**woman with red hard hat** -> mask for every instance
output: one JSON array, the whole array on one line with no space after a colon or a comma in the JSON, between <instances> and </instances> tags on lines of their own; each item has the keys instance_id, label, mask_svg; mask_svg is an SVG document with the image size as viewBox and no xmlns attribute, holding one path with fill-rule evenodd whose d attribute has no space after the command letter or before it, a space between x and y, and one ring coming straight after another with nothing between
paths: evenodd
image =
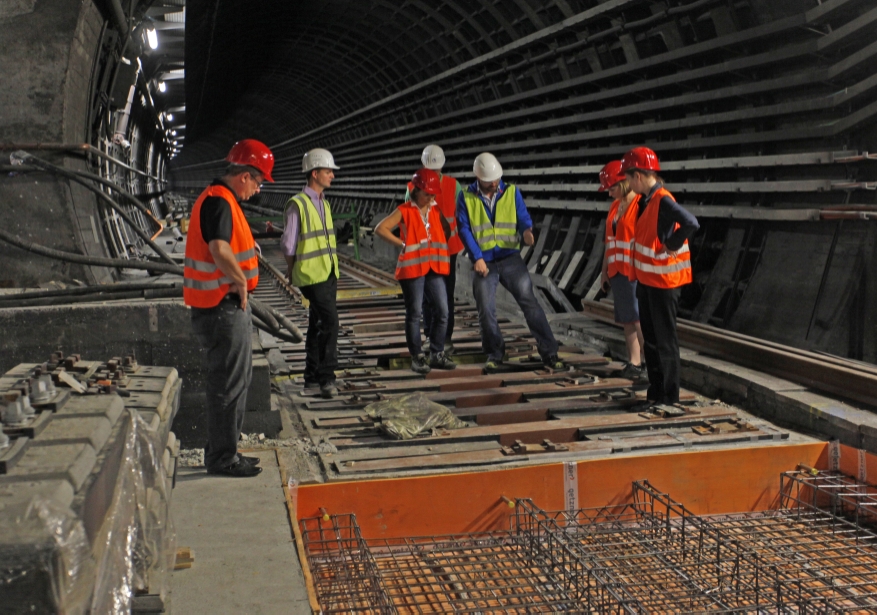
<instances>
[{"instance_id":1,"label":"woman with red hard hat","mask_svg":"<svg viewBox=\"0 0 877 615\"><path fill-rule=\"evenodd\" d=\"M457 365L444 354L445 337L448 320L448 304L444 277L448 275L450 259L448 250L446 222L436 204L436 197L441 191L440 179L435 171L422 167L412 177L411 200L404 203L376 226L375 234L401 249L395 275L401 286L406 309L406 342L412 358L411 369L418 373L428 373L433 367L441 369L454 369ZM428 358L422 351L421 329L422 309L425 294L433 309L433 320L430 334L430 354ZM396 237L392 231L400 227L400 237Z\"/></svg>"},{"instance_id":2,"label":"woman with red hard hat","mask_svg":"<svg viewBox=\"0 0 877 615\"><path fill-rule=\"evenodd\" d=\"M614 320L623 326L629 360L620 375L635 380L641 380L646 377L641 352L644 343L640 326L640 318L636 293L637 282L631 278L633 264L631 250L638 211L639 195L631 190L629 184L621 170L621 161L615 160L605 165L599 174L600 184L599 191L608 193L613 200L606 223L605 238L605 250L601 274L601 285L604 291L611 285L614 304Z\"/></svg>"},{"instance_id":3,"label":"woman with red hard hat","mask_svg":"<svg viewBox=\"0 0 877 615\"><path fill-rule=\"evenodd\" d=\"M677 203L657 173L660 169L658 157L650 148L636 147L622 157L621 168L633 191L641 196L634 237L632 279L636 279L641 326L645 343L644 350L650 386L647 393L648 400L657 404L673 404L679 401L680 377L680 361L676 322L677 310L682 286L693 281L688 240L700 226L697 219Z\"/></svg>"}]
</instances>

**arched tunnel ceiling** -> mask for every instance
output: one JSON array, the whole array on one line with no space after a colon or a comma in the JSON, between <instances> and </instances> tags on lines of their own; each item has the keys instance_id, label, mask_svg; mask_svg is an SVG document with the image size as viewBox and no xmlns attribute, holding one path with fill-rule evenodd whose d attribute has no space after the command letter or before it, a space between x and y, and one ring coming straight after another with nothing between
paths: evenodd
<instances>
[{"instance_id":1,"label":"arched tunnel ceiling","mask_svg":"<svg viewBox=\"0 0 877 615\"><path fill-rule=\"evenodd\" d=\"M438 3L423 0L307 0L295 2L250 3L239 0L189 0L187 7L186 56L187 142L175 166L196 164L222 156L234 140L250 136L274 145L295 137L491 52L601 4L593 0L448 0ZM415 96L429 95L428 88Z\"/></svg>"}]
</instances>

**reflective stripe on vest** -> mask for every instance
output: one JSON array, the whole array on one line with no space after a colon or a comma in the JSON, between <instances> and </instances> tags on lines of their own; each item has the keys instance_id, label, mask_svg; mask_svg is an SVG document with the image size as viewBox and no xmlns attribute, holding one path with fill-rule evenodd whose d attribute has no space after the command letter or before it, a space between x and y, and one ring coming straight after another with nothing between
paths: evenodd
<instances>
[{"instance_id":1,"label":"reflective stripe on vest","mask_svg":"<svg viewBox=\"0 0 877 615\"><path fill-rule=\"evenodd\" d=\"M619 275L630 277L633 273L632 265L633 259L632 254L640 195L636 195L621 217L615 219L621 203L617 200L613 201L606 221L605 238L605 252L608 265L607 272L609 278ZM613 221L615 221L615 231L613 235Z\"/></svg>"},{"instance_id":2,"label":"reflective stripe on vest","mask_svg":"<svg viewBox=\"0 0 877 615\"><path fill-rule=\"evenodd\" d=\"M520 249L520 244L517 232L517 216L515 204L516 186L508 185L505 191L495 203L495 220L492 224L483 202L477 193L473 193L468 190L464 192L464 198L470 222L471 232L483 253L494 248L513 249Z\"/></svg>"},{"instance_id":3,"label":"reflective stripe on vest","mask_svg":"<svg viewBox=\"0 0 877 615\"><path fill-rule=\"evenodd\" d=\"M663 247L657 236L657 227L660 202L664 196L673 196L670 192L662 187L656 190L636 224L634 245L632 254L635 279L641 283L652 287L669 289L691 283L692 275L689 246L687 240L674 257L668 253L657 254Z\"/></svg>"},{"instance_id":4,"label":"reflective stripe on vest","mask_svg":"<svg viewBox=\"0 0 877 615\"><path fill-rule=\"evenodd\" d=\"M456 201L458 190L458 183L456 179L446 175L441 175L441 193L436 196L436 201L442 215L447 223L450 230L450 234L447 238L448 242L448 250L450 255L454 255L462 251L465 247L457 232L456 211ZM408 182L408 197L410 198L414 187L412 182Z\"/></svg>"},{"instance_id":5,"label":"reflective stripe on vest","mask_svg":"<svg viewBox=\"0 0 877 615\"><path fill-rule=\"evenodd\" d=\"M290 199L286 208L294 206L298 209L300 228L292 269L292 283L299 287L325 282L333 271L337 279L339 276L335 234L329 201L323 199L325 221L325 228L315 206L307 194L301 193Z\"/></svg>"},{"instance_id":6,"label":"reflective stripe on vest","mask_svg":"<svg viewBox=\"0 0 877 615\"><path fill-rule=\"evenodd\" d=\"M247 290L252 292L258 284L258 260L255 248L255 242L245 216L234 195L226 186L214 185L208 187L197 199L192 211L187 238L184 265L184 283L183 294L186 305L201 308L215 307L229 293L231 281L216 264L200 229L200 217L202 204L207 197L219 197L229 203L232 217L232 235L229 244L240 267L247 281Z\"/></svg>"},{"instance_id":7,"label":"reflective stripe on vest","mask_svg":"<svg viewBox=\"0 0 877 615\"><path fill-rule=\"evenodd\" d=\"M405 247L400 253L395 274L396 279L410 279L424 276L431 270L443 276L450 273L448 246L441 223L441 212L437 206L428 207L428 228L424 224L419 208L410 201L398 207L402 217L400 224L400 236L405 243Z\"/></svg>"}]
</instances>

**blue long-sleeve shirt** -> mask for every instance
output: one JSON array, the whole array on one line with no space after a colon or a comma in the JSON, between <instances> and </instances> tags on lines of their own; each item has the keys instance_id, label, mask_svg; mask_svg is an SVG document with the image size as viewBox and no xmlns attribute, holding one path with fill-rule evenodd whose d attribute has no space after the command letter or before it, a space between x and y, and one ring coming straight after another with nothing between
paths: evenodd
<instances>
[{"instance_id":1,"label":"blue long-sleeve shirt","mask_svg":"<svg viewBox=\"0 0 877 615\"><path fill-rule=\"evenodd\" d=\"M660 200L657 227L657 235L660 242L669 251L679 250L687 239L691 237L699 228L699 223L693 215L678 204L672 197L665 196ZM641 205L637 214L638 219L645 210L647 205L656 191L664 185L659 181L652 188L640 201ZM679 228L674 230L675 224L679 224Z\"/></svg>"},{"instance_id":2,"label":"blue long-sleeve shirt","mask_svg":"<svg viewBox=\"0 0 877 615\"><path fill-rule=\"evenodd\" d=\"M491 222L495 223L496 207L491 208L488 203L487 198L479 192L478 187L477 181L468 186L458 194L456 212L458 233L464 244L469 256L473 263L482 258L487 262L492 262L507 257L519 251L515 249L495 247L483 253L473 234L468 212L465 201L465 191L478 196ZM522 234L526 230L531 229L533 224L520 190L515 190L515 204L517 220L516 229L518 234ZM510 185L500 180L495 201L498 202Z\"/></svg>"}]
</instances>

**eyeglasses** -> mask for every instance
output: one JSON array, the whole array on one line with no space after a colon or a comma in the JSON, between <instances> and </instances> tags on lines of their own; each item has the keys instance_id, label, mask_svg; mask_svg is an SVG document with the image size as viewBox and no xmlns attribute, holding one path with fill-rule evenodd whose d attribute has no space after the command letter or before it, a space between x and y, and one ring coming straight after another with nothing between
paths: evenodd
<instances>
[{"instance_id":1,"label":"eyeglasses","mask_svg":"<svg viewBox=\"0 0 877 615\"><path fill-rule=\"evenodd\" d=\"M256 176L251 173L249 173L250 178L256 183L256 188L259 189L262 187L263 183L263 178L257 179Z\"/></svg>"}]
</instances>

